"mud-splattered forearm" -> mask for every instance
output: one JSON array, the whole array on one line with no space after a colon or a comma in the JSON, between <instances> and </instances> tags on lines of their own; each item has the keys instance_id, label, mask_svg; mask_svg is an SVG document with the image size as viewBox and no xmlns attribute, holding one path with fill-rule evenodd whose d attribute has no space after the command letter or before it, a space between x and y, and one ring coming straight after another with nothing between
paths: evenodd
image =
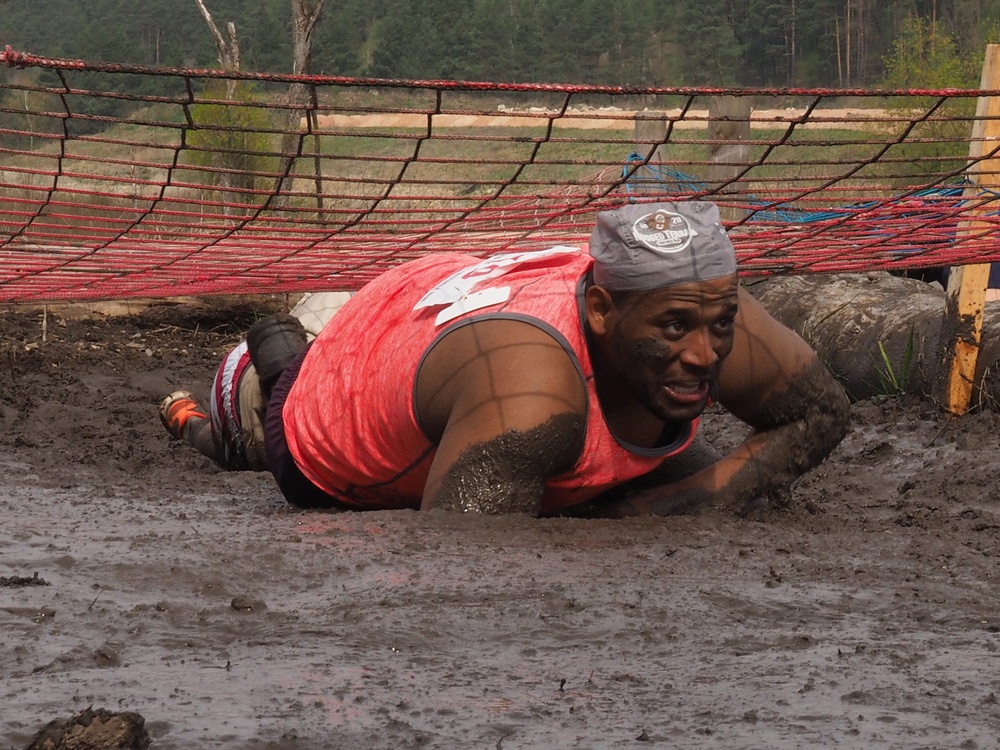
<instances>
[{"instance_id":1,"label":"mud-splattered forearm","mask_svg":"<svg viewBox=\"0 0 1000 750\"><path fill-rule=\"evenodd\" d=\"M664 484L626 493L592 509L592 514L620 517L639 515L668 515L691 512L712 506L742 512L754 501L788 485L828 456L846 434L849 423L849 402L843 389L818 360L796 379L794 385L772 396L756 410L751 435L733 451L710 466L682 480L674 472L658 472L655 478L663 480Z\"/></svg>"},{"instance_id":2,"label":"mud-splattered forearm","mask_svg":"<svg viewBox=\"0 0 1000 750\"><path fill-rule=\"evenodd\" d=\"M571 468L580 452L584 431L584 417L573 414L561 414L532 429L508 431L491 440L473 445L463 451L445 475L433 499L432 507L465 512L479 512L493 514L518 513L539 514L546 478Z\"/></svg>"},{"instance_id":3,"label":"mud-splattered forearm","mask_svg":"<svg viewBox=\"0 0 1000 750\"><path fill-rule=\"evenodd\" d=\"M789 388L774 395L760 406L755 421L754 430L739 450L749 451L749 456L716 493L715 505L739 512L744 510L748 504L779 489L786 488L800 476L820 463L834 450L848 431L850 415L849 400L844 390L819 360L802 373Z\"/></svg>"}]
</instances>

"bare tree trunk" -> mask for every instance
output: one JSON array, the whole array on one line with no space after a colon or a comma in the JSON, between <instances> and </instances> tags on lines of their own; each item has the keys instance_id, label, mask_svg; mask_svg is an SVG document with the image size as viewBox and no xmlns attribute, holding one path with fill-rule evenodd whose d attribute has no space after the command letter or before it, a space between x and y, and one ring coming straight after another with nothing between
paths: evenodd
<instances>
[{"instance_id":1,"label":"bare tree trunk","mask_svg":"<svg viewBox=\"0 0 1000 750\"><path fill-rule=\"evenodd\" d=\"M839 17L835 17L835 32L836 46L837 74L838 86L843 87L844 85L844 79L842 55L842 45L840 31Z\"/></svg>"},{"instance_id":2,"label":"bare tree trunk","mask_svg":"<svg viewBox=\"0 0 1000 750\"><path fill-rule=\"evenodd\" d=\"M871 0L858 0L855 25L857 32L857 41L855 46L856 64L855 68L856 74L856 85L864 85L868 78L868 52L870 44L870 40L868 31L871 24L871 19L874 14L871 7Z\"/></svg>"},{"instance_id":3,"label":"bare tree trunk","mask_svg":"<svg viewBox=\"0 0 1000 750\"><path fill-rule=\"evenodd\" d=\"M211 14L206 7L203 0L195 0L204 17L216 43L218 58L221 69L228 71L238 71L240 67L240 55L236 32L236 26L232 21L227 24L229 42L225 40L215 23Z\"/></svg>"},{"instance_id":4,"label":"bare tree trunk","mask_svg":"<svg viewBox=\"0 0 1000 750\"><path fill-rule=\"evenodd\" d=\"M238 71L240 67L240 54L235 23L231 22L227 23L228 42L223 36L216 25L212 16L202 0L195 0L203 16L216 43L218 60L222 70L229 71ZM236 183L236 175L224 170L219 175L219 183L224 197L230 194ZM226 85L226 99L230 101L234 99L236 91L236 80L227 78ZM227 206L224 213L230 213Z\"/></svg>"},{"instance_id":5,"label":"bare tree trunk","mask_svg":"<svg viewBox=\"0 0 1000 750\"><path fill-rule=\"evenodd\" d=\"M294 162L300 152L300 132L304 114L312 125L316 125L315 112L310 106L310 89L306 84L294 83L289 88L289 119L282 145L282 157L279 174L288 176L278 178L274 204L281 205L287 201L287 191L291 186ZM302 75L311 73L312 36L326 0L291 0L293 37L293 74ZM322 209L320 164L318 156L319 141L316 137L315 176L318 208Z\"/></svg>"},{"instance_id":6,"label":"bare tree trunk","mask_svg":"<svg viewBox=\"0 0 1000 750\"><path fill-rule=\"evenodd\" d=\"M852 14L852 4L851 0L847 0L846 7L845 32L846 48L845 54L847 87L852 85L852 33L853 29Z\"/></svg>"},{"instance_id":7,"label":"bare tree trunk","mask_svg":"<svg viewBox=\"0 0 1000 750\"><path fill-rule=\"evenodd\" d=\"M786 81L788 86L793 86L796 78L797 52L797 5L795 0L792 0L790 11L790 33L788 43L789 56L786 71Z\"/></svg>"}]
</instances>

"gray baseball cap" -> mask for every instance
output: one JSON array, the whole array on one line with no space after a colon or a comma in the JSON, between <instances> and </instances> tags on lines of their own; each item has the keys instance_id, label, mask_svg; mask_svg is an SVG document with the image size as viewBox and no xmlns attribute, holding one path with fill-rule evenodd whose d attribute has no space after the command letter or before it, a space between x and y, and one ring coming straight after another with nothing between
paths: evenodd
<instances>
[{"instance_id":1,"label":"gray baseball cap","mask_svg":"<svg viewBox=\"0 0 1000 750\"><path fill-rule=\"evenodd\" d=\"M717 205L706 201L687 201L638 204L630 204L618 209L599 212L589 243L590 254L594 259L594 283L613 291L650 290L670 286L710 280L734 274L737 269L735 251L721 223Z\"/></svg>"}]
</instances>

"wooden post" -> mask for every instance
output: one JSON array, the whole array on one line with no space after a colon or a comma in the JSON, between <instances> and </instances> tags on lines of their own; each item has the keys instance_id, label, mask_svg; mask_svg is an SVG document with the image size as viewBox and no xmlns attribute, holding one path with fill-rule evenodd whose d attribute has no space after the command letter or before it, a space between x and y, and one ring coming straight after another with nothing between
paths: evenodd
<instances>
[{"instance_id":1,"label":"wooden post","mask_svg":"<svg viewBox=\"0 0 1000 750\"><path fill-rule=\"evenodd\" d=\"M635 122L635 151L651 161L662 160L661 150L667 134L666 113L661 111L648 111L644 110L636 113Z\"/></svg>"},{"instance_id":2,"label":"wooden post","mask_svg":"<svg viewBox=\"0 0 1000 750\"><path fill-rule=\"evenodd\" d=\"M727 198L746 199L743 186L734 179L744 169L749 157L751 102L748 97L726 96L715 96L710 99L707 144L709 166L707 180L715 189L726 187L712 197L723 202ZM722 204L719 208L724 221L735 222L745 217L746 211L735 206Z\"/></svg>"},{"instance_id":3,"label":"wooden post","mask_svg":"<svg viewBox=\"0 0 1000 750\"><path fill-rule=\"evenodd\" d=\"M947 410L956 416L966 413L971 405L981 338L984 307L990 267L988 263L953 267L949 274L943 330L945 346L943 371L945 375L943 402ZM971 184L964 194L971 201L977 201L983 188L1000 188L1000 157L978 162L986 150L985 143L1000 141L1000 97L981 97L977 103L977 110L969 153L973 163L967 174ZM1000 89L1000 45L987 45L981 85L982 90ZM973 218L960 223L959 234L982 230L984 223Z\"/></svg>"},{"instance_id":4,"label":"wooden post","mask_svg":"<svg viewBox=\"0 0 1000 750\"><path fill-rule=\"evenodd\" d=\"M635 126L635 152L645 158L648 164L655 165L665 160L665 142L667 131L666 112L656 111L641 111L636 113ZM664 191L664 186L649 176L649 172L640 171L630 182L631 187L638 193L658 193Z\"/></svg>"}]
</instances>

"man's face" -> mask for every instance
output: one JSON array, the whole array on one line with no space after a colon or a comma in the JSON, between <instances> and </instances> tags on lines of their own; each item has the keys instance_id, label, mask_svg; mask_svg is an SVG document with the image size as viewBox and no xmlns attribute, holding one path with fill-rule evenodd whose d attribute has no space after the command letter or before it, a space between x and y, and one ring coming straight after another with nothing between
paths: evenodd
<instances>
[{"instance_id":1,"label":"man's face","mask_svg":"<svg viewBox=\"0 0 1000 750\"><path fill-rule=\"evenodd\" d=\"M670 422L691 420L707 407L710 383L716 379L720 363L732 351L737 303L738 280L734 275L709 281L673 286L657 290L629 294L617 304L611 302L600 330L595 330L609 369L608 375L618 381L612 388L633 398L659 419Z\"/></svg>"}]
</instances>

